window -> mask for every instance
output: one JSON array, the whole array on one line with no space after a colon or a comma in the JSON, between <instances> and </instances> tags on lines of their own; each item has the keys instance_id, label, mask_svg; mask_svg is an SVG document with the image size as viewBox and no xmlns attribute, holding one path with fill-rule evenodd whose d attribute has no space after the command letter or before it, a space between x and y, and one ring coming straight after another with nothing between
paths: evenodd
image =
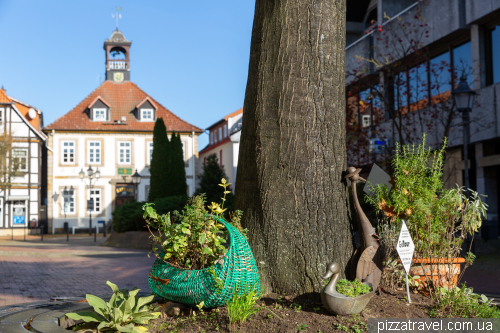
<instances>
[{"instance_id":1,"label":"window","mask_svg":"<svg viewBox=\"0 0 500 333\"><path fill-rule=\"evenodd\" d=\"M217 143L217 130L215 130L213 134L214 138L214 143Z\"/></svg>"},{"instance_id":2,"label":"window","mask_svg":"<svg viewBox=\"0 0 500 333\"><path fill-rule=\"evenodd\" d=\"M220 128L218 129L219 137L219 141L223 140L222 139L222 128Z\"/></svg>"},{"instance_id":3,"label":"window","mask_svg":"<svg viewBox=\"0 0 500 333\"><path fill-rule=\"evenodd\" d=\"M102 206L101 205L101 189L97 189L93 188L95 189L88 190L88 196L90 200L93 200L93 210L90 210L91 213L100 213L101 211Z\"/></svg>"},{"instance_id":4,"label":"window","mask_svg":"<svg viewBox=\"0 0 500 333\"><path fill-rule=\"evenodd\" d=\"M408 72L404 71L395 75L394 80L394 109L397 110L400 108L405 108L403 107L407 106L408 101L407 80L407 73Z\"/></svg>"},{"instance_id":5,"label":"window","mask_svg":"<svg viewBox=\"0 0 500 333\"><path fill-rule=\"evenodd\" d=\"M62 150L61 159L62 157L61 163L64 164L75 164L75 141L62 141Z\"/></svg>"},{"instance_id":6,"label":"window","mask_svg":"<svg viewBox=\"0 0 500 333\"><path fill-rule=\"evenodd\" d=\"M227 124L225 124L224 127L224 138L228 137L227 136Z\"/></svg>"},{"instance_id":7,"label":"window","mask_svg":"<svg viewBox=\"0 0 500 333\"><path fill-rule=\"evenodd\" d=\"M463 44L453 48L453 78L454 86L457 85L462 75L465 74L466 76L468 84L471 88L473 84L472 69L472 52L471 43L470 41Z\"/></svg>"},{"instance_id":8,"label":"window","mask_svg":"<svg viewBox=\"0 0 500 333\"><path fill-rule=\"evenodd\" d=\"M0 108L0 123L4 122L3 121L4 108Z\"/></svg>"},{"instance_id":9,"label":"window","mask_svg":"<svg viewBox=\"0 0 500 333\"><path fill-rule=\"evenodd\" d=\"M149 164L151 164L153 151L153 142L151 141L152 142L148 142L148 158Z\"/></svg>"},{"instance_id":10,"label":"window","mask_svg":"<svg viewBox=\"0 0 500 333\"><path fill-rule=\"evenodd\" d=\"M18 168L18 172L19 171L25 172L28 171L28 149L14 149L13 152L13 160L15 164Z\"/></svg>"},{"instance_id":11,"label":"window","mask_svg":"<svg viewBox=\"0 0 500 333\"><path fill-rule=\"evenodd\" d=\"M119 142L119 164L130 164L131 162L131 142Z\"/></svg>"},{"instance_id":12,"label":"window","mask_svg":"<svg viewBox=\"0 0 500 333\"><path fill-rule=\"evenodd\" d=\"M210 135L210 144L213 144L213 133L210 133L209 137Z\"/></svg>"},{"instance_id":13,"label":"window","mask_svg":"<svg viewBox=\"0 0 500 333\"><path fill-rule=\"evenodd\" d=\"M93 116L93 120L96 121L103 121L107 120L106 113L107 113L105 108L94 108L93 111L94 112Z\"/></svg>"},{"instance_id":14,"label":"window","mask_svg":"<svg viewBox=\"0 0 500 333\"><path fill-rule=\"evenodd\" d=\"M144 121L153 121L153 114L154 110L152 109L141 109L141 120Z\"/></svg>"},{"instance_id":15,"label":"window","mask_svg":"<svg viewBox=\"0 0 500 333\"><path fill-rule=\"evenodd\" d=\"M418 110L427 106L428 100L428 90L427 61L412 68L408 71L408 90L410 102L410 111Z\"/></svg>"},{"instance_id":16,"label":"window","mask_svg":"<svg viewBox=\"0 0 500 333\"><path fill-rule=\"evenodd\" d=\"M362 118L362 127L367 127L371 125L371 115L363 115Z\"/></svg>"},{"instance_id":17,"label":"window","mask_svg":"<svg viewBox=\"0 0 500 333\"><path fill-rule=\"evenodd\" d=\"M75 194L73 189L62 190L63 203L62 210L63 215L64 214L74 214L75 212Z\"/></svg>"},{"instance_id":18,"label":"window","mask_svg":"<svg viewBox=\"0 0 500 333\"><path fill-rule=\"evenodd\" d=\"M487 41L488 39L488 49L487 53L488 57L488 69L486 72L488 75L488 84L494 84L500 82L500 25L498 25L489 31Z\"/></svg>"},{"instance_id":19,"label":"window","mask_svg":"<svg viewBox=\"0 0 500 333\"><path fill-rule=\"evenodd\" d=\"M88 141L87 144L88 145L87 149L87 153L88 159L87 157L88 164L101 164L101 141Z\"/></svg>"},{"instance_id":20,"label":"window","mask_svg":"<svg viewBox=\"0 0 500 333\"><path fill-rule=\"evenodd\" d=\"M430 69L430 91L433 98L434 103L438 103L445 99L450 98L444 93L451 91L450 58L450 54L451 53L447 52L431 59L429 67Z\"/></svg>"}]
</instances>

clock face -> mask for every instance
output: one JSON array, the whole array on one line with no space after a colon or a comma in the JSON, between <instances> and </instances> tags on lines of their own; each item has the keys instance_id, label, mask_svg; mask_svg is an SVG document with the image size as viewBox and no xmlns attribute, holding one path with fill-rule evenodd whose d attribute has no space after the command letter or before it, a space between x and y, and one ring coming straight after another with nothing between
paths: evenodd
<instances>
[{"instance_id":1,"label":"clock face","mask_svg":"<svg viewBox=\"0 0 500 333\"><path fill-rule=\"evenodd\" d=\"M121 72L115 72L113 75L114 81L117 82L122 82L124 79L124 74Z\"/></svg>"}]
</instances>

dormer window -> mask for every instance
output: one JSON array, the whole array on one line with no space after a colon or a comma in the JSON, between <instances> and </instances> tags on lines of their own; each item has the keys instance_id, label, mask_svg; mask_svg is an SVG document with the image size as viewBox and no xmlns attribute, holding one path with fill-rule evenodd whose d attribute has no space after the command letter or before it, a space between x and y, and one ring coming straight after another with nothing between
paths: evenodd
<instances>
[{"instance_id":1,"label":"dormer window","mask_svg":"<svg viewBox=\"0 0 500 333\"><path fill-rule=\"evenodd\" d=\"M105 101L102 97L98 96L88 105L88 107L90 120L100 122L104 121L108 121L110 119L109 112L111 107L110 104Z\"/></svg>"},{"instance_id":2,"label":"dormer window","mask_svg":"<svg viewBox=\"0 0 500 333\"><path fill-rule=\"evenodd\" d=\"M154 119L153 114L154 116L154 109L141 109L140 111L141 115L140 117L141 121L153 121Z\"/></svg>"},{"instance_id":3,"label":"dormer window","mask_svg":"<svg viewBox=\"0 0 500 333\"><path fill-rule=\"evenodd\" d=\"M107 109L103 108L94 108L93 111L93 120L96 121L106 121L107 119L106 112L107 114Z\"/></svg>"},{"instance_id":4,"label":"dormer window","mask_svg":"<svg viewBox=\"0 0 500 333\"><path fill-rule=\"evenodd\" d=\"M153 101L148 97L147 97L141 101L137 106L136 104L136 112L137 118L139 121L148 122L152 122L156 120L156 112L158 109Z\"/></svg>"}]
</instances>

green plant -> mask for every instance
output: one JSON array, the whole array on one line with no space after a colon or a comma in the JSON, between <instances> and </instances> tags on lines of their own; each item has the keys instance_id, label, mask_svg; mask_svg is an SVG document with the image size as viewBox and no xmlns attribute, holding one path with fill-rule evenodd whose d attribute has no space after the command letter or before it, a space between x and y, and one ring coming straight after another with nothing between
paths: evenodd
<instances>
[{"instance_id":1,"label":"green plant","mask_svg":"<svg viewBox=\"0 0 500 333\"><path fill-rule=\"evenodd\" d=\"M301 305L294 303L292 303L290 307L293 308L296 313L299 313L301 311L302 307Z\"/></svg>"},{"instance_id":2,"label":"green plant","mask_svg":"<svg viewBox=\"0 0 500 333\"><path fill-rule=\"evenodd\" d=\"M308 325L304 324L298 324L296 325L296 329L298 329L300 331L307 331L307 329Z\"/></svg>"},{"instance_id":3,"label":"green plant","mask_svg":"<svg viewBox=\"0 0 500 333\"><path fill-rule=\"evenodd\" d=\"M257 304L258 297L256 289L248 293L244 292L241 296L238 296L238 292L236 290L231 301L227 304L227 308L229 320L231 324L237 322L242 323L246 321L248 317L255 314L255 313L259 312L260 308Z\"/></svg>"},{"instance_id":4,"label":"green plant","mask_svg":"<svg viewBox=\"0 0 500 333\"><path fill-rule=\"evenodd\" d=\"M392 161L393 173L393 188L389 191L386 185L379 185L372 188L371 194L366 196L366 200L378 211L380 217L379 224L379 231L383 242L387 249L386 256L392 259L397 258L395 247L402 220L406 221L407 226L415 244L415 258L431 258L431 265L435 264L437 258L448 258L450 266L454 258L459 256L462 244L467 235L476 233L482 222L482 217L486 217L486 204L482 202L479 194L469 189L469 197L465 196L466 189L460 186L450 189L443 189L442 171L446 144L446 140L441 148L434 151L426 147L426 137L424 133L421 144L401 146L397 143L395 156ZM434 271L436 267L431 267L430 272Z\"/></svg>"},{"instance_id":5,"label":"green plant","mask_svg":"<svg viewBox=\"0 0 500 333\"><path fill-rule=\"evenodd\" d=\"M496 306L492 304L492 300L488 299L485 295L480 295L474 294L472 288L467 288L464 283L461 288L456 287L450 288L438 288L437 292L434 296L437 300L436 305L431 309L430 313L431 317L448 317L471 318L500 318L500 310Z\"/></svg>"},{"instance_id":6,"label":"green plant","mask_svg":"<svg viewBox=\"0 0 500 333\"><path fill-rule=\"evenodd\" d=\"M150 313L151 309L147 304L153 300L154 296L142 297L137 296L139 289L135 288L129 292L128 289L120 289L113 283L107 281L106 284L113 290L113 294L109 302L106 302L99 297L88 294L86 296L87 302L93 307L95 312L89 311L74 313L67 313L66 316L77 321L81 319L87 322L96 322L100 323L97 328L99 330L117 330L121 332L147 332L147 328L142 326L134 326L137 324L147 324L149 320L157 318L160 314L159 312Z\"/></svg>"},{"instance_id":7,"label":"green plant","mask_svg":"<svg viewBox=\"0 0 500 333\"><path fill-rule=\"evenodd\" d=\"M345 279L342 279L337 281L337 292L350 297L356 297L367 293L370 292L370 287L360 282L360 281L356 279L353 281L349 281Z\"/></svg>"}]
</instances>

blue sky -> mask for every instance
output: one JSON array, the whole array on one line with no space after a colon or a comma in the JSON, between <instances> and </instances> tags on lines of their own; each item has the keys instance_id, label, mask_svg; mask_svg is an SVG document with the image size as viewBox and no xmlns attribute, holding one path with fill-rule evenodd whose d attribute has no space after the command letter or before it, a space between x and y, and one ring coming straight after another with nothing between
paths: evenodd
<instances>
[{"instance_id":1,"label":"blue sky","mask_svg":"<svg viewBox=\"0 0 500 333\"><path fill-rule=\"evenodd\" d=\"M43 110L45 126L73 108L99 85L104 76L105 66L104 39L109 38L115 27L115 21L111 15L118 5L122 7L119 28L132 43L131 52L131 80L166 107L183 119L201 128L205 128L224 116L242 107L247 79L250 43L255 1L249 0L138 1L80 0L41 1L37 0L0 0L0 28L3 48L0 54L0 85L4 86L9 95ZM202 134L200 138L199 148L203 148L208 142L207 134Z\"/></svg>"}]
</instances>

